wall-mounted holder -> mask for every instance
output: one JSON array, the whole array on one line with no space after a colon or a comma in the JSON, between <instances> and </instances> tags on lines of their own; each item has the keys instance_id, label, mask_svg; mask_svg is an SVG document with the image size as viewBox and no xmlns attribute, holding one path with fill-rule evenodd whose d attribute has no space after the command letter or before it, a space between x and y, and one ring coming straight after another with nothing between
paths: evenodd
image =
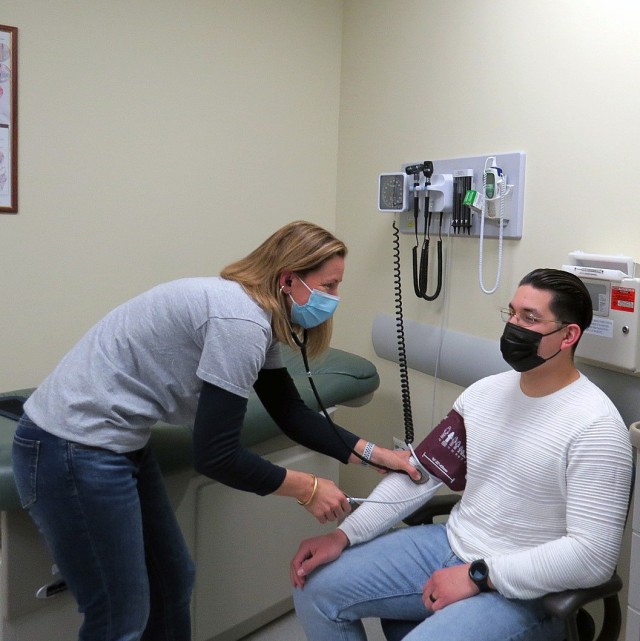
<instances>
[{"instance_id":1,"label":"wall-mounted holder","mask_svg":"<svg viewBox=\"0 0 640 641\"><path fill-rule=\"evenodd\" d=\"M445 217L443 229L457 237L480 237L480 210L462 203L469 189L482 194L483 188L483 175L487 158L493 156L505 179L507 187L504 199L504 218L502 223L496 218L496 198L492 200L485 217L484 234L486 238L499 236L501 223L504 238L513 239L521 239L523 231L524 190L525 164L526 154L522 152L512 152L501 154L489 154L481 156L453 158L433 161L434 172L431 178L431 184L426 187L430 193L430 211L435 212L443 211ZM402 233L415 234L415 221L411 203L412 197L411 193L405 211L396 210L398 218L398 227ZM420 215L418 223L418 233L423 233L424 217ZM416 163L402 164L402 170L411 165Z\"/></svg>"},{"instance_id":2,"label":"wall-mounted holder","mask_svg":"<svg viewBox=\"0 0 640 641\"><path fill-rule=\"evenodd\" d=\"M435 212L452 213L453 194L453 178L452 174L446 174L434 173L431 178L430 183L426 188L429 193L430 201L430 211Z\"/></svg>"}]
</instances>

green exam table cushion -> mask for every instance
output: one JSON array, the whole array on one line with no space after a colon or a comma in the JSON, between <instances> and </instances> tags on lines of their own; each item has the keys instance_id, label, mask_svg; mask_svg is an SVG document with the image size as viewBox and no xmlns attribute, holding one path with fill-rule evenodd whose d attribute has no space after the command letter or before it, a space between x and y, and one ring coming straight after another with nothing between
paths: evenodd
<instances>
[{"instance_id":1,"label":"green exam table cushion","mask_svg":"<svg viewBox=\"0 0 640 641\"><path fill-rule=\"evenodd\" d=\"M356 400L373 393L379 387L379 376L373 363L357 355L331 347L324 357L311 362L312 375L324 405L328 407ZM175 426L159 423L152 428L151 443L164 475L186 469L192 465L191 436L190 426ZM15 488L11 460L12 443L16 422L0 414L0 510L12 510L21 508ZM248 447L255 446L281 433L253 393L250 397L242 435L242 443ZM283 349L285 362L303 399L312 408L319 409L312 392L299 350ZM0 396L28 396L34 389L8 391Z\"/></svg>"}]
</instances>

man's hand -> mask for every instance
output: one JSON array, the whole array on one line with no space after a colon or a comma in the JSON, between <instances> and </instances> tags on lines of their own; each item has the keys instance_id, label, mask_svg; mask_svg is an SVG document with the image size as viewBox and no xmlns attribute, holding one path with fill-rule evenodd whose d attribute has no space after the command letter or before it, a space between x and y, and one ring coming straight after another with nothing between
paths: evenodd
<instances>
[{"instance_id":1,"label":"man's hand","mask_svg":"<svg viewBox=\"0 0 640 641\"><path fill-rule=\"evenodd\" d=\"M473 583L469 577L469 568L470 564L464 564L438 570L434 572L430 578L425 584L423 590L423 602L427 608L433 611L439 610L450 604L475 595L479 593L479 588Z\"/></svg>"},{"instance_id":2,"label":"man's hand","mask_svg":"<svg viewBox=\"0 0 640 641\"><path fill-rule=\"evenodd\" d=\"M349 543L348 536L338 529L325 535L310 538L302 541L290 565L290 576L292 585L297 588L303 588L305 581L305 577L319 566L330 562L338 558Z\"/></svg>"}]
</instances>

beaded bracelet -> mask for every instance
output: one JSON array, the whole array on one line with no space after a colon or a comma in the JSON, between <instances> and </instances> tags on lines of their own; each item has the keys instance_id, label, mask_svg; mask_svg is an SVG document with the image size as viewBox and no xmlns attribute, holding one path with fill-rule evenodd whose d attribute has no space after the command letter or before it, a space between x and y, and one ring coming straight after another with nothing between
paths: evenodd
<instances>
[{"instance_id":1,"label":"beaded bracelet","mask_svg":"<svg viewBox=\"0 0 640 641\"><path fill-rule=\"evenodd\" d=\"M301 501L297 498L298 505L305 506L311 503L317 491L318 485L318 479L315 474L311 473L313 480L313 487L312 492L309 498L305 501Z\"/></svg>"},{"instance_id":2,"label":"beaded bracelet","mask_svg":"<svg viewBox=\"0 0 640 641\"><path fill-rule=\"evenodd\" d=\"M367 442L363 451L362 455L361 464L365 466L368 466L371 459L373 450L375 446L375 444L371 442Z\"/></svg>"}]
</instances>

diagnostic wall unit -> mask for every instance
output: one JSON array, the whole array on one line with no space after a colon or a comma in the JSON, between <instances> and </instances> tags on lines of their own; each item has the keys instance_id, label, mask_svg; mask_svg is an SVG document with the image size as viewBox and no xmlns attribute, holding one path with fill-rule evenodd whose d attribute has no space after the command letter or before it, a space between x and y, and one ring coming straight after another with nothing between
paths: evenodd
<instances>
[{"instance_id":1,"label":"diagnostic wall unit","mask_svg":"<svg viewBox=\"0 0 640 641\"><path fill-rule=\"evenodd\" d=\"M493 158L505 179L507 190L504 200L504 219L500 222L496 211L493 215L485 213L484 237L499 237L501 224L503 238L520 239L523 232L524 186L526 153L522 152L510 152L483 156L474 156L432 160L433 172L430 185L426 188L423 177L419 190L429 189L431 202L430 210L436 212L442 211L444 215L443 234L453 233L457 237L480 237L480 211L462 203L469 189L483 192L483 176L488 158ZM381 174L379 178L378 207L380 211L397 213L399 230L404 233L415 233L416 225L412 204L414 189L412 178L405 175L406 169L415 164L407 162L398 173ZM421 234L424 230L424 219L420 217L417 231Z\"/></svg>"}]
</instances>

